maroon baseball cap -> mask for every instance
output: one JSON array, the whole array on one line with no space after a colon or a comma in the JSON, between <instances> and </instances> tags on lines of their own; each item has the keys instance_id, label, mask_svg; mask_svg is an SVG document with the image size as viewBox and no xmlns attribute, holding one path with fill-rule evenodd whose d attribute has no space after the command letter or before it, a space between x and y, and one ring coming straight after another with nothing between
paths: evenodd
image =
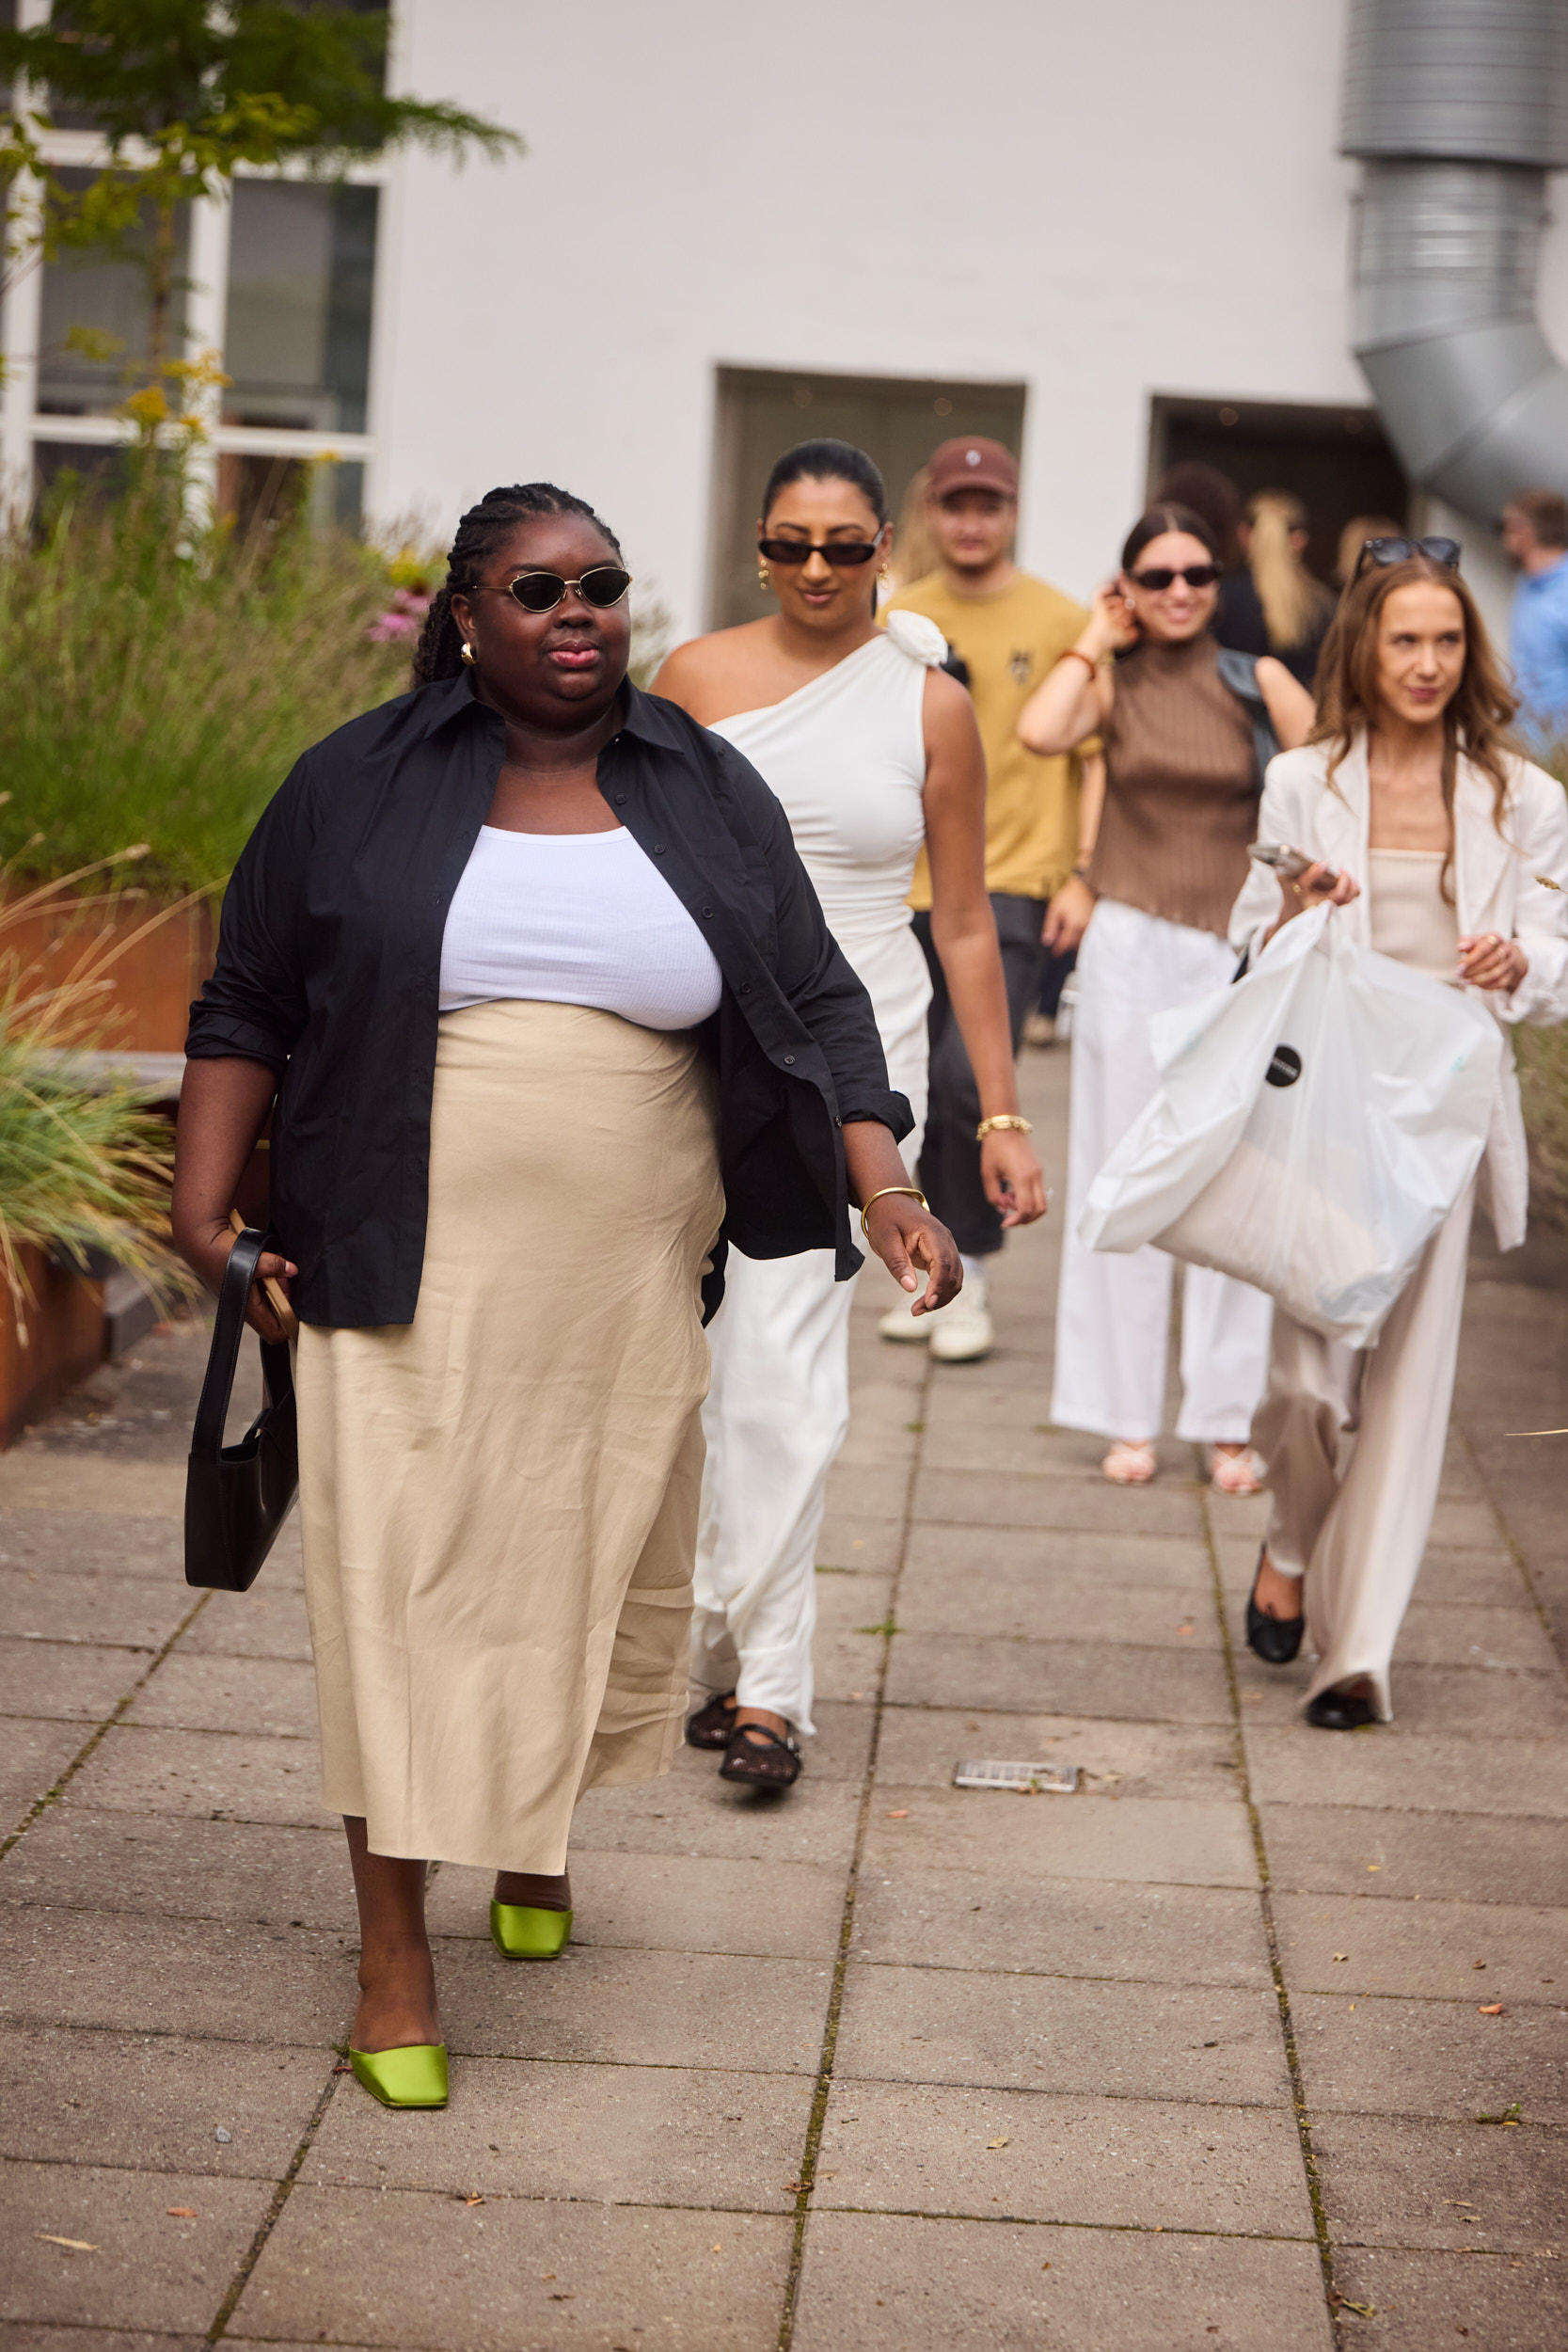
<instances>
[{"instance_id":1,"label":"maroon baseball cap","mask_svg":"<svg viewBox=\"0 0 1568 2352\"><path fill-rule=\"evenodd\" d=\"M939 446L928 460L929 496L936 501L960 488L980 488L1016 500L1019 485L1018 464L1012 453L997 440L983 437L953 438Z\"/></svg>"}]
</instances>

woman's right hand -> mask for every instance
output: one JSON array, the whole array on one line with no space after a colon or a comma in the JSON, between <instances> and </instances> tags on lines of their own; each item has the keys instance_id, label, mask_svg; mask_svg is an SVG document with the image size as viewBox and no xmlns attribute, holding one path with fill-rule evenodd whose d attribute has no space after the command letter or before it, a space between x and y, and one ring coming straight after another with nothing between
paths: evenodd
<instances>
[{"instance_id":1,"label":"woman's right hand","mask_svg":"<svg viewBox=\"0 0 1568 2352\"><path fill-rule=\"evenodd\" d=\"M297 1266L279 1254L269 1251L261 1254L246 1308L246 1322L268 1343L282 1343L289 1336L261 1284L268 1278L275 1279L287 1296L289 1280L297 1275ZM226 1221L196 1235L186 1234L182 1240L182 1253L207 1288L216 1294L221 1288L229 1256L237 1236Z\"/></svg>"},{"instance_id":2,"label":"woman's right hand","mask_svg":"<svg viewBox=\"0 0 1568 2352\"><path fill-rule=\"evenodd\" d=\"M1098 660L1106 654L1126 651L1139 641L1140 630L1119 574L1101 585L1092 600L1090 623L1078 641L1080 649Z\"/></svg>"},{"instance_id":3,"label":"woman's right hand","mask_svg":"<svg viewBox=\"0 0 1568 2352\"><path fill-rule=\"evenodd\" d=\"M1085 936L1097 903L1095 893L1082 876L1075 874L1069 877L1050 901L1043 923L1041 936L1043 946L1054 956L1077 949Z\"/></svg>"},{"instance_id":4,"label":"woman's right hand","mask_svg":"<svg viewBox=\"0 0 1568 2352\"><path fill-rule=\"evenodd\" d=\"M1324 904L1348 905L1361 895L1359 886L1348 872L1333 870L1320 861L1307 867L1300 876L1291 879L1279 877L1283 901L1282 912L1266 937L1271 940L1290 921L1313 907Z\"/></svg>"}]
</instances>

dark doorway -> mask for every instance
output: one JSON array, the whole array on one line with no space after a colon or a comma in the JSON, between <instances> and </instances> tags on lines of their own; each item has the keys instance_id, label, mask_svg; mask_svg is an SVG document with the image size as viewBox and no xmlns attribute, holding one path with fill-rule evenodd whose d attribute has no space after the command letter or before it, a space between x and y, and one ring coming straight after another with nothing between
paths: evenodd
<instances>
[{"instance_id":1,"label":"dark doorway","mask_svg":"<svg viewBox=\"0 0 1568 2352\"><path fill-rule=\"evenodd\" d=\"M754 523L768 474L778 456L803 438L829 437L848 440L869 453L884 476L892 512L895 516L911 480L941 441L962 434L983 434L1017 452L1021 450L1025 395L1022 385L979 385L940 380L862 377L721 368L718 382L712 538L709 575L709 627L720 628L760 617L772 604L757 592Z\"/></svg>"},{"instance_id":2,"label":"dark doorway","mask_svg":"<svg viewBox=\"0 0 1568 2352\"><path fill-rule=\"evenodd\" d=\"M1266 487L1290 490L1302 499L1311 518L1307 568L1332 583L1339 532L1357 515L1384 515L1403 523L1408 514L1409 484L1381 428L1376 409L1203 400L1156 394L1152 402L1148 484L1150 490L1167 467L1194 459L1216 467L1234 483L1243 500Z\"/></svg>"}]
</instances>

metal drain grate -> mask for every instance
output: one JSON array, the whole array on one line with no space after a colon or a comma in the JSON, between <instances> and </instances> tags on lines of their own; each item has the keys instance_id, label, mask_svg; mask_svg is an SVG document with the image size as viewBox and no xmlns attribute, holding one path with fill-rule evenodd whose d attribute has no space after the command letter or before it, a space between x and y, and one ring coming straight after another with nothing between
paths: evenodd
<instances>
[{"instance_id":1,"label":"metal drain grate","mask_svg":"<svg viewBox=\"0 0 1568 2352\"><path fill-rule=\"evenodd\" d=\"M994 1789L1018 1793L1074 1793L1079 1781L1077 1766L989 1760L959 1761L955 1768L953 1786L962 1788Z\"/></svg>"}]
</instances>

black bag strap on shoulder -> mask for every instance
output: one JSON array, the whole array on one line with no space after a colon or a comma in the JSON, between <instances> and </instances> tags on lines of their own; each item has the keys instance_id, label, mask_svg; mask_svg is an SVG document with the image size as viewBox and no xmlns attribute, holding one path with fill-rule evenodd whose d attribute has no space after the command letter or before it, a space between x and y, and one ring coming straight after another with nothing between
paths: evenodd
<instances>
[{"instance_id":1,"label":"black bag strap on shoulder","mask_svg":"<svg viewBox=\"0 0 1568 2352\"><path fill-rule=\"evenodd\" d=\"M1257 657L1224 646L1218 650L1216 667L1222 683L1245 707L1252 723L1255 754L1258 765L1258 787L1260 791L1268 765L1282 750L1257 677Z\"/></svg>"},{"instance_id":2,"label":"black bag strap on shoulder","mask_svg":"<svg viewBox=\"0 0 1568 2352\"><path fill-rule=\"evenodd\" d=\"M248 1228L234 1239L220 1288L212 1345L192 1434L191 1455L215 1463L223 1452L224 1431L245 1325L245 1311L259 1262L267 1246L266 1233ZM287 1344L261 1343L263 1376L269 1403L277 1403L293 1389L292 1367Z\"/></svg>"}]
</instances>

